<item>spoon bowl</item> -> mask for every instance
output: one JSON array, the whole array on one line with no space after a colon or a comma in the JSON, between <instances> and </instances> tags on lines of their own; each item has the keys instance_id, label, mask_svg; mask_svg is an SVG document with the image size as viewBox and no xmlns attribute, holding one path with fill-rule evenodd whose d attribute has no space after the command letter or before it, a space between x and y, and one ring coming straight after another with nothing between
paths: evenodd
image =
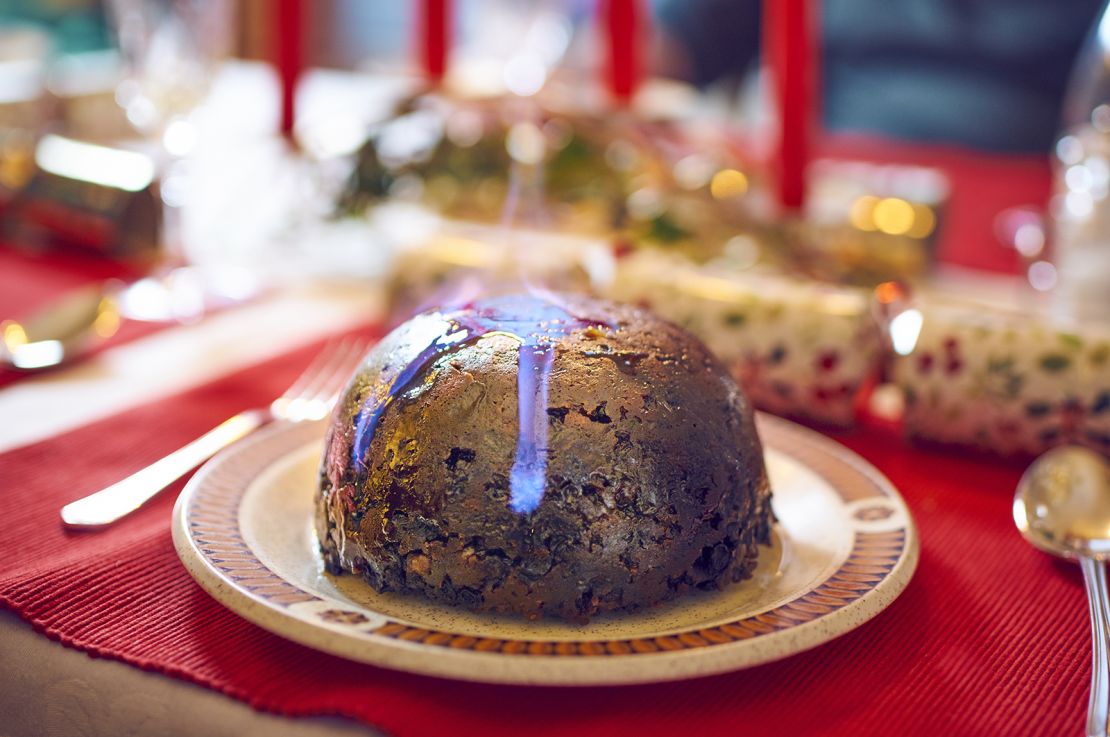
<instances>
[{"instance_id":1,"label":"spoon bowl","mask_svg":"<svg viewBox=\"0 0 1110 737\"><path fill-rule=\"evenodd\" d=\"M1101 455L1080 446L1064 446L1046 452L1031 465L1019 482L1014 501L1013 514L1016 526L1027 541L1043 551L1070 559L1089 557L1099 560L1110 559L1110 466Z\"/></svg>"},{"instance_id":2,"label":"spoon bowl","mask_svg":"<svg viewBox=\"0 0 1110 737\"><path fill-rule=\"evenodd\" d=\"M117 295L122 285L114 280L77 289L21 321L7 320L0 324L0 362L20 371L34 371L56 366L106 340L117 332L121 321Z\"/></svg>"},{"instance_id":3,"label":"spoon bowl","mask_svg":"<svg viewBox=\"0 0 1110 737\"><path fill-rule=\"evenodd\" d=\"M1043 551L1080 562L1089 602L1093 644L1092 681L1086 729L1087 737L1107 737L1110 718L1110 605L1104 561L1110 556L1110 466L1103 457L1087 449L1075 446L1065 446L1048 451L1036 460L1023 475L1017 487L1013 507L1013 515L1016 526L1027 541Z\"/></svg>"},{"instance_id":4,"label":"spoon bowl","mask_svg":"<svg viewBox=\"0 0 1110 737\"><path fill-rule=\"evenodd\" d=\"M256 295L261 290L256 278L245 270L226 268L218 273L206 274L193 267L179 267L127 284L114 279L73 290L19 321L11 320L0 322L0 366L26 372L49 369L81 358L116 333L123 320L163 323L192 323L211 310L240 303Z\"/></svg>"}]
</instances>

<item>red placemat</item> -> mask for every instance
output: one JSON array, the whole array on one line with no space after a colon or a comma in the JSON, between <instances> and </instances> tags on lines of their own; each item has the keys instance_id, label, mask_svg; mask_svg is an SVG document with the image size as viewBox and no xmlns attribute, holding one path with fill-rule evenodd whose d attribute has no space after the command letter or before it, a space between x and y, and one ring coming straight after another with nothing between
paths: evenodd
<instances>
[{"instance_id":1,"label":"red placemat","mask_svg":"<svg viewBox=\"0 0 1110 737\"><path fill-rule=\"evenodd\" d=\"M135 267L82 253L50 251L38 252L18 249L0 244L0 320L20 317L68 291L96 282L114 278L128 280L137 278L143 275Z\"/></svg>"},{"instance_id":2,"label":"red placemat","mask_svg":"<svg viewBox=\"0 0 1110 737\"><path fill-rule=\"evenodd\" d=\"M113 658L214 688L263 709L296 716L342 713L400 736L456 734L611 735L615 734L1052 735L1078 731L1083 723L1090 655L1086 605L1077 571L1029 548L1011 527L1009 501L1021 469L994 462L947 456L904 446L897 437L867 429L839 437L886 472L908 500L921 532L922 555L916 576L902 596L875 620L827 645L780 662L732 674L672 684L586 689L484 686L395 673L321 654L275 637L224 610L195 584L175 558L168 525L173 498L168 494L110 531L92 534L63 532L57 516L60 505L141 467L245 406L263 403L280 391L317 350L311 346L187 392L0 456L0 600L53 638L97 656Z\"/></svg>"}]
</instances>

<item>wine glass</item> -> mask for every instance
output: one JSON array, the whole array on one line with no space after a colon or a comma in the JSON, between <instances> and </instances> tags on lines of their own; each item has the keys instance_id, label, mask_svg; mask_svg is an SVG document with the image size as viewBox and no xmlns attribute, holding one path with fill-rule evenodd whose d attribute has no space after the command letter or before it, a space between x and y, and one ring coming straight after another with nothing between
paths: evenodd
<instances>
[{"instance_id":1,"label":"wine glass","mask_svg":"<svg viewBox=\"0 0 1110 737\"><path fill-rule=\"evenodd\" d=\"M142 305L133 316L153 320L195 320L210 306L233 299L218 285L224 282L187 265L189 261L182 238L181 209L189 194L188 159L198 138L192 115L206 99L221 60L229 51L232 5L230 0L109 0L108 5L124 67L124 78L117 87L116 99L134 128L150 143L161 165L160 189L163 205L162 260L151 276L128 290L142 296ZM252 291L235 288L246 295Z\"/></svg>"},{"instance_id":2,"label":"wine glass","mask_svg":"<svg viewBox=\"0 0 1110 737\"><path fill-rule=\"evenodd\" d=\"M227 0L109 0L120 50L127 72L117 91L117 100L124 109L130 122L144 135L160 138L168 153L176 157L188 153L187 134L182 126L207 95L219 59L227 52L230 4Z\"/></svg>"},{"instance_id":3,"label":"wine glass","mask_svg":"<svg viewBox=\"0 0 1110 737\"><path fill-rule=\"evenodd\" d=\"M1056 272L1056 285L1051 297L1054 316L1065 321L1106 320L1110 312L1110 69L1105 61L1110 57L1110 3L1106 3L1076 61L1064 106L1063 130L1055 149L1055 191L1051 205L1053 258Z\"/></svg>"}]
</instances>

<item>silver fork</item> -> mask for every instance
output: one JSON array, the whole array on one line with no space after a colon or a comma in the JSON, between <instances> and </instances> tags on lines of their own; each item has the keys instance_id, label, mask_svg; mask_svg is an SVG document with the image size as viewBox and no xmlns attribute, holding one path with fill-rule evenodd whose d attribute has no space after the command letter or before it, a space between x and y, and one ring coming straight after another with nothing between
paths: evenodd
<instances>
[{"instance_id":1,"label":"silver fork","mask_svg":"<svg viewBox=\"0 0 1110 737\"><path fill-rule=\"evenodd\" d=\"M126 478L99 491L64 506L60 516L67 527L86 529L107 526L130 514L171 484L222 449L272 421L298 422L320 420L328 415L346 381L369 345L367 341L349 339L329 343L282 395L265 407L245 411L235 415L190 443Z\"/></svg>"}]
</instances>

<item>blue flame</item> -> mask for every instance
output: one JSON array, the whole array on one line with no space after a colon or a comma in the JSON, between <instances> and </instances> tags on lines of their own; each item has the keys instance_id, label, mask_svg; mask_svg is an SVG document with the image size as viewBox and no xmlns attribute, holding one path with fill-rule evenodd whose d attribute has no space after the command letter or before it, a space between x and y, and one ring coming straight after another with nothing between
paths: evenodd
<instances>
[{"instance_id":1,"label":"blue flame","mask_svg":"<svg viewBox=\"0 0 1110 737\"><path fill-rule=\"evenodd\" d=\"M417 356L398 370L392 380L378 382L378 389L365 398L356 419L351 452L353 465L365 469L366 457L379 421L394 399L404 393L437 359L482 336L495 332L509 335L520 341L518 353L518 437L513 465L510 470L510 508L524 515L535 510L542 500L545 488L548 448L548 423L547 410L550 378L555 356L555 339L568 335L574 330L602 323L578 318L551 296L514 295L480 301L443 315L443 328Z\"/></svg>"},{"instance_id":2,"label":"blue flame","mask_svg":"<svg viewBox=\"0 0 1110 737\"><path fill-rule=\"evenodd\" d=\"M519 428L515 459L510 474L510 506L515 512L526 513L534 511L542 499L546 481L546 471L548 431L547 412L549 380L554 358L554 347L546 342L533 345L522 344L518 354L518 406Z\"/></svg>"},{"instance_id":3,"label":"blue flame","mask_svg":"<svg viewBox=\"0 0 1110 737\"><path fill-rule=\"evenodd\" d=\"M464 343L469 334L467 330L458 328L457 324L448 322L449 330L439 335L411 361L401 367L393 379L387 382L380 381L374 391L364 399L355 423L355 434L351 449L351 461L356 467L365 468L365 459L381 417L396 397L403 393L434 360Z\"/></svg>"}]
</instances>

